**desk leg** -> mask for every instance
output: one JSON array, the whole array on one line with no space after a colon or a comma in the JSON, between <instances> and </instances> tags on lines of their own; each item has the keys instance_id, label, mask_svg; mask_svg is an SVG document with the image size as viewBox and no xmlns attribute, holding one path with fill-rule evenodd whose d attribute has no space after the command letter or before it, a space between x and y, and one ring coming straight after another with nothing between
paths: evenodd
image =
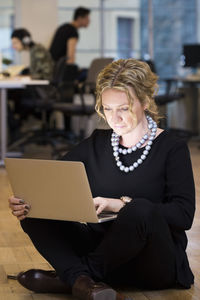
<instances>
[{"instance_id":1,"label":"desk leg","mask_svg":"<svg viewBox=\"0 0 200 300\"><path fill-rule=\"evenodd\" d=\"M193 109L192 110L192 116L193 132L194 136L199 136L198 127L198 100L199 102L198 97L198 88L194 85L196 84L191 83L191 98L193 102L192 105Z\"/></svg>"},{"instance_id":2,"label":"desk leg","mask_svg":"<svg viewBox=\"0 0 200 300\"><path fill-rule=\"evenodd\" d=\"M4 165L4 159L6 156L7 138L7 125L6 127L7 119L7 109L6 105L7 91L5 88L2 88L1 91L0 107L1 111L1 128L0 145L0 152L1 150L0 157L0 166Z\"/></svg>"}]
</instances>

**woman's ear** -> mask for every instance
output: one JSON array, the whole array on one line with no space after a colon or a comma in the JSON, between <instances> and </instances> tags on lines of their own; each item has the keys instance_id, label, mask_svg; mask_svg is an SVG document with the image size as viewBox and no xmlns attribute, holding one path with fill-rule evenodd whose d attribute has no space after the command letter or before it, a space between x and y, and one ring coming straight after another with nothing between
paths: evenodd
<instances>
[{"instance_id":1,"label":"woman's ear","mask_svg":"<svg viewBox=\"0 0 200 300\"><path fill-rule=\"evenodd\" d=\"M146 97L144 104L144 110L148 110L150 105L150 101L149 97Z\"/></svg>"}]
</instances>

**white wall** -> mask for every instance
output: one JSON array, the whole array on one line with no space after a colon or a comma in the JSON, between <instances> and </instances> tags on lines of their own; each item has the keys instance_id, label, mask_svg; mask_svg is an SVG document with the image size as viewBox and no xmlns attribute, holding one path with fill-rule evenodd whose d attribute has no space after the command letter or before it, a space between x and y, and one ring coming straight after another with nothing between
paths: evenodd
<instances>
[{"instance_id":1,"label":"white wall","mask_svg":"<svg viewBox=\"0 0 200 300\"><path fill-rule=\"evenodd\" d=\"M200 0L196 0L197 6L197 42L200 43Z\"/></svg>"},{"instance_id":2,"label":"white wall","mask_svg":"<svg viewBox=\"0 0 200 300\"><path fill-rule=\"evenodd\" d=\"M81 5L91 9L91 22L90 26L79 30L79 34L80 38L78 43L76 59L77 63L80 67L88 67L93 59L101 56L101 27L99 6L100 2L99 0L75 0L71 1L61 0L15 0L15 9L16 15L15 27L25 27L31 32L34 41L39 42L48 47L53 34L60 23L71 22L74 9ZM109 51L104 51L105 55L113 57L116 55L117 45L117 17L126 17L133 18L134 22L133 43L133 50L140 50L140 12L139 8L140 4L140 0L128 0L124 1L118 0L111 0L107 1L104 1L105 12L104 17L104 49L114 49L113 53ZM16 54L16 62L28 63L28 56L26 52L21 55ZM58 12L58 5L60 9ZM89 53L88 50L92 50Z\"/></svg>"},{"instance_id":3,"label":"white wall","mask_svg":"<svg viewBox=\"0 0 200 300\"><path fill-rule=\"evenodd\" d=\"M63 0L58 0L59 6L60 7L59 14L60 18L59 23L67 22L71 21L72 15L73 10L80 5L87 7L91 9L91 23L88 28L84 28L79 30L80 34L79 43L78 41L76 60L79 66L84 67L88 67L93 58L100 57L101 55L101 33L100 6L100 0L84 0L84 3L80 0L67 1ZM104 0L104 22L103 26L104 34L104 55L108 57L115 57L117 48L117 21L118 17L132 18L134 22L133 43L133 50L140 51L140 0ZM87 50L92 50L88 53ZM113 52L110 51L112 48Z\"/></svg>"},{"instance_id":4,"label":"white wall","mask_svg":"<svg viewBox=\"0 0 200 300\"><path fill-rule=\"evenodd\" d=\"M15 28L19 28L22 27L28 29L32 35L33 41L41 43L48 48L51 39L54 32L57 27L58 20L57 19L57 0L16 0L15 3ZM24 53L22 55L17 57L17 62L25 63L28 63L28 55Z\"/></svg>"},{"instance_id":5,"label":"white wall","mask_svg":"<svg viewBox=\"0 0 200 300\"><path fill-rule=\"evenodd\" d=\"M105 24L105 29L106 33L105 40L105 48L108 49L117 49L117 21L119 17L127 18L131 18L134 22L133 23L133 35L132 39L133 43L132 45L133 53L135 49L135 51L139 51L140 49L140 13L137 11L126 11L122 9L122 11L110 11L106 13Z\"/></svg>"}]
</instances>

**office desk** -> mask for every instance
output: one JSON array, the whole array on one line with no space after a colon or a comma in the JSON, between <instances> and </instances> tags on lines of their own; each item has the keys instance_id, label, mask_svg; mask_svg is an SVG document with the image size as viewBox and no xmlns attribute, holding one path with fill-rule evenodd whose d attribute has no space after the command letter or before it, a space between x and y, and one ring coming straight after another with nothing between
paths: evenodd
<instances>
[{"instance_id":1,"label":"office desk","mask_svg":"<svg viewBox=\"0 0 200 300\"><path fill-rule=\"evenodd\" d=\"M33 85L35 86L44 85L48 85L50 81L46 80L34 80L27 78L12 78L10 79L0 79L0 119L1 117L0 123L1 127L0 136L0 166L4 165L4 157L12 155L9 153L7 153L7 90L10 89L19 89L27 87L25 86L29 86Z\"/></svg>"},{"instance_id":2,"label":"office desk","mask_svg":"<svg viewBox=\"0 0 200 300\"><path fill-rule=\"evenodd\" d=\"M187 78L185 77L180 77L166 78L162 80L166 82L166 86L167 92L170 92L171 87L175 82L177 87L180 87L180 83L182 88L189 88L190 90L191 99L192 115L192 132L193 136L195 136L200 137L198 122L199 118L199 94L198 90L200 86L200 77L192 76Z\"/></svg>"},{"instance_id":3,"label":"office desk","mask_svg":"<svg viewBox=\"0 0 200 300\"><path fill-rule=\"evenodd\" d=\"M198 137L198 138L200 137L199 126L199 117L200 119L199 112L200 114L199 107L199 92L198 90L200 86L200 77L195 77L196 76L189 78L177 78L178 82L181 82L183 85L183 87L187 87L190 88L190 91L192 103L192 119L193 135Z\"/></svg>"}]
</instances>

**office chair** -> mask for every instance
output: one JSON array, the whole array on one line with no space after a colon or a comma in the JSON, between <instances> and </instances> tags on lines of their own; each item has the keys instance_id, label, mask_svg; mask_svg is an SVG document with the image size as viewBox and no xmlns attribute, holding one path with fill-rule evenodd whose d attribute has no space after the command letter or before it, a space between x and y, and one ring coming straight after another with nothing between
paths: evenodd
<instances>
[{"instance_id":1,"label":"office chair","mask_svg":"<svg viewBox=\"0 0 200 300\"><path fill-rule=\"evenodd\" d=\"M97 58L92 61L88 70L87 76L85 81L74 85L74 88L75 94L79 96L80 102L79 104L72 103L66 102L60 102L58 101L53 103L53 110L62 112L65 116L71 116L69 117L76 116L82 117L86 116L87 118L87 122L88 124L89 119L95 112L95 94L96 80L99 73L105 66L113 61L113 58ZM86 137L87 125L85 125L85 128L81 130L78 138L81 140ZM92 95L94 100L93 104L88 105L87 102L87 97L88 95ZM70 86L73 87L73 85Z\"/></svg>"},{"instance_id":2,"label":"office chair","mask_svg":"<svg viewBox=\"0 0 200 300\"><path fill-rule=\"evenodd\" d=\"M30 114L34 114L36 113L41 114L41 118L42 124L40 129L34 130L30 130L24 134L16 141L9 146L9 150L15 149L17 146L23 152L24 147L29 144L38 144L43 145L50 144L54 150L56 147L59 142L66 143L66 139L68 138L69 134L63 131L55 130L49 127L49 117L53 110L53 103L57 101L64 101L73 102L73 96L72 92L76 76L77 76L78 68L76 65L65 65L66 58L62 57L55 66L54 70L53 77L48 87L34 87L34 96L28 97L22 102L24 107L28 112ZM69 146L69 140L68 143Z\"/></svg>"},{"instance_id":3,"label":"office chair","mask_svg":"<svg viewBox=\"0 0 200 300\"><path fill-rule=\"evenodd\" d=\"M155 101L158 106L158 108L162 108L161 109L166 111L166 108L167 104L181 99L184 97L184 94L179 92L177 89L177 81L172 79L165 79L163 80L166 86L165 89L164 93L156 95L155 97ZM163 119L162 119L160 123L161 128L166 129L168 126L167 122L167 118Z\"/></svg>"},{"instance_id":4,"label":"office chair","mask_svg":"<svg viewBox=\"0 0 200 300\"><path fill-rule=\"evenodd\" d=\"M79 136L75 136L69 132L62 130L53 129L49 127L49 115L53 112L59 111L67 117L77 116L90 118L95 112L95 97L94 93L97 75L103 67L112 61L114 59L106 58L95 59L91 64L89 68L87 77L84 83L78 84L76 77L77 66L73 65L65 66L65 58L61 58L55 67L53 79L50 85L52 88L52 96L47 98L48 94L46 89L37 88L37 92L39 96L38 99L32 99L35 101L30 101L28 105L42 112L42 129L40 130L33 131L30 137L30 131L28 139L26 136L22 142L17 141L14 146L21 146L21 149L28 144L34 143L37 144L50 144L53 150L52 155L55 159L57 156L57 144L61 142L65 146L60 148L62 152L71 149L74 145L85 137L86 127L80 132ZM94 98L93 104L88 105L86 99L88 93L92 94ZM75 94L80 98L80 104L73 103L73 99Z\"/></svg>"},{"instance_id":5,"label":"office chair","mask_svg":"<svg viewBox=\"0 0 200 300\"><path fill-rule=\"evenodd\" d=\"M169 103L183 99L185 95L181 92L178 90L178 86L177 85L178 81L175 79L171 78L168 78L164 79L160 79L159 81L162 85L163 81L165 85L165 89L164 93L156 95L155 97L155 101L160 111L161 115L165 114L165 117L160 120L159 127L160 127L169 131L173 134L177 136L186 140L190 138L191 134L189 131L181 129L170 128L168 125L167 120L166 108ZM146 60L148 61L144 61L151 67L152 72L156 73L156 68L155 63L151 60Z\"/></svg>"},{"instance_id":6,"label":"office chair","mask_svg":"<svg viewBox=\"0 0 200 300\"><path fill-rule=\"evenodd\" d=\"M69 117L77 116L82 117L87 117L87 121L95 112L95 94L96 80L99 73L105 66L113 61L113 58L98 58L93 60L90 65L87 74L85 81L81 82L78 82L77 79L78 70L76 66L72 65L68 65L63 68L63 63L65 60L65 58L61 58L56 67L55 73L55 77L54 81L56 85L59 97L53 102L51 107L52 111L56 112L60 112L64 114L64 116ZM75 139L79 141L85 137L86 133L86 128L81 130L79 135ZM87 104L87 95L92 95L94 100L92 104ZM79 100L79 104L73 103L74 95L78 96ZM62 131L58 132L58 136L59 135Z\"/></svg>"},{"instance_id":7,"label":"office chair","mask_svg":"<svg viewBox=\"0 0 200 300\"><path fill-rule=\"evenodd\" d=\"M106 65L110 64L113 60L113 58L105 57L101 57L103 58L99 58L93 59L88 70L87 78L86 79L82 86L83 90L85 90L85 92L89 91L94 93L94 89L95 91L97 77L99 73Z\"/></svg>"},{"instance_id":8,"label":"office chair","mask_svg":"<svg viewBox=\"0 0 200 300\"><path fill-rule=\"evenodd\" d=\"M177 85L177 80L173 79L165 79L166 85L166 90L165 94L158 95L155 97L155 101L158 106L161 110L162 110L163 107L166 115L166 118L161 119L160 122L159 126L162 128L167 130L174 135L186 141L188 141L192 134L189 130L186 130L177 128L173 128L169 127L167 120L167 116L166 107L169 103L171 103L175 101L179 101L185 97L184 93L179 91ZM161 112L162 115L162 111Z\"/></svg>"}]
</instances>

